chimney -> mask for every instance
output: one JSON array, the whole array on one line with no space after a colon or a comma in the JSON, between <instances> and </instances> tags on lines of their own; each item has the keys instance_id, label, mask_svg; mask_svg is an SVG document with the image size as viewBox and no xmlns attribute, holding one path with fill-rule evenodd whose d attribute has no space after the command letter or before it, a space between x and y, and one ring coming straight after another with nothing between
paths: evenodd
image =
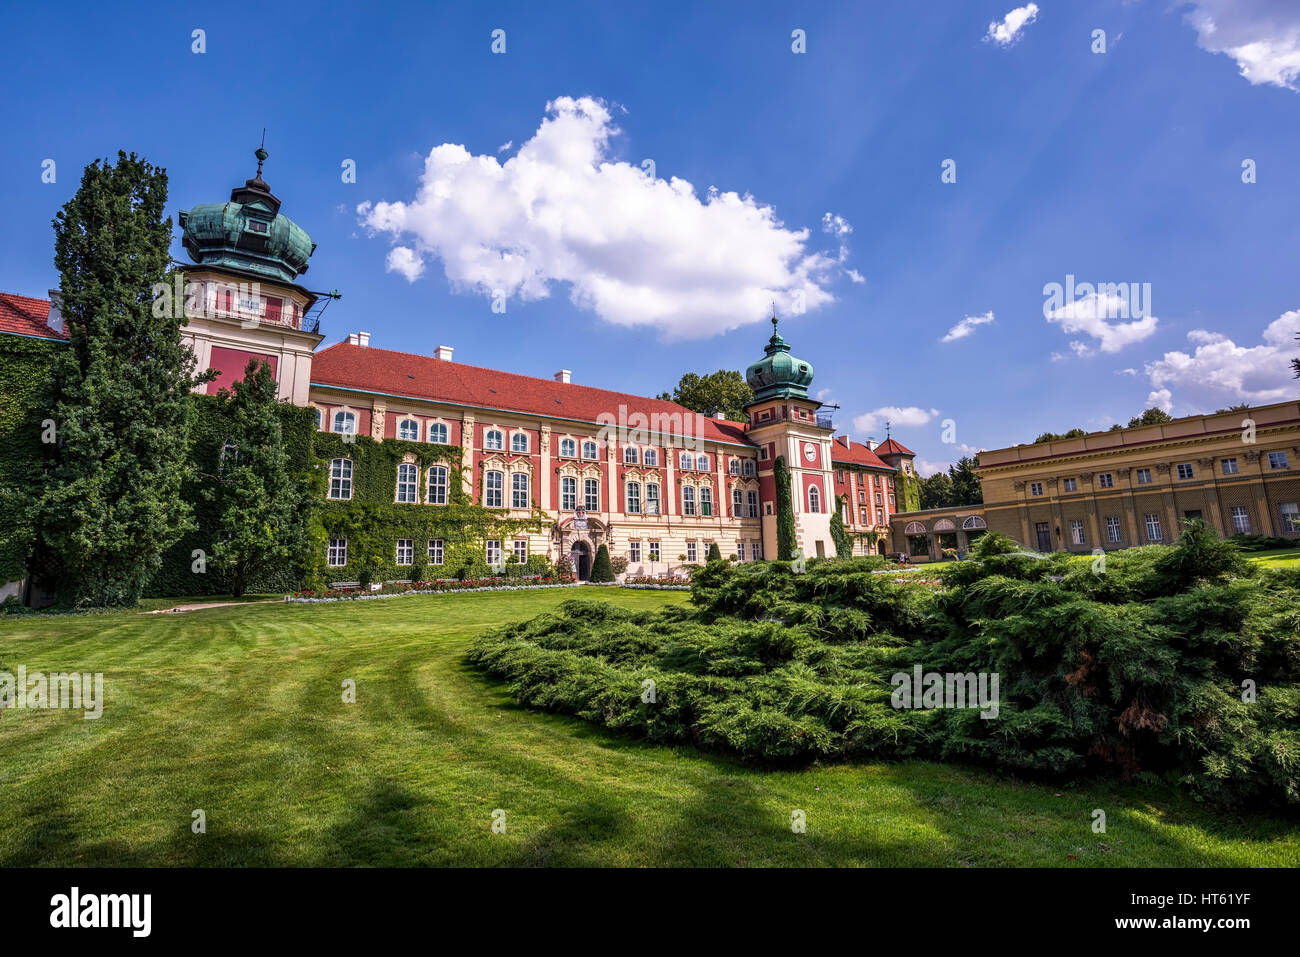
<instances>
[{"instance_id":1,"label":"chimney","mask_svg":"<svg viewBox=\"0 0 1300 957\"><path fill-rule=\"evenodd\" d=\"M868 437L866 442L867 446L873 453L879 444L873 437Z\"/></svg>"},{"instance_id":2,"label":"chimney","mask_svg":"<svg viewBox=\"0 0 1300 957\"><path fill-rule=\"evenodd\" d=\"M559 383L568 384L571 382L571 371L567 369L561 369L554 374L554 380Z\"/></svg>"},{"instance_id":3,"label":"chimney","mask_svg":"<svg viewBox=\"0 0 1300 957\"><path fill-rule=\"evenodd\" d=\"M850 448L850 440L849 435L846 434L839 436L839 440L842 445L846 448Z\"/></svg>"},{"instance_id":4,"label":"chimney","mask_svg":"<svg viewBox=\"0 0 1300 957\"><path fill-rule=\"evenodd\" d=\"M368 347L370 338L370 333L367 331L362 331L358 333L359 345L363 347Z\"/></svg>"},{"instance_id":5,"label":"chimney","mask_svg":"<svg viewBox=\"0 0 1300 957\"><path fill-rule=\"evenodd\" d=\"M48 289L51 306L47 319L47 325L53 330L61 334L64 332L64 322L61 313L61 293L59 289Z\"/></svg>"},{"instance_id":6,"label":"chimney","mask_svg":"<svg viewBox=\"0 0 1300 957\"><path fill-rule=\"evenodd\" d=\"M451 362L453 359L453 347L446 345L439 345L436 350L435 356L439 360Z\"/></svg>"},{"instance_id":7,"label":"chimney","mask_svg":"<svg viewBox=\"0 0 1300 957\"><path fill-rule=\"evenodd\" d=\"M352 345L359 345L359 333L349 333L347 340L347 344Z\"/></svg>"}]
</instances>

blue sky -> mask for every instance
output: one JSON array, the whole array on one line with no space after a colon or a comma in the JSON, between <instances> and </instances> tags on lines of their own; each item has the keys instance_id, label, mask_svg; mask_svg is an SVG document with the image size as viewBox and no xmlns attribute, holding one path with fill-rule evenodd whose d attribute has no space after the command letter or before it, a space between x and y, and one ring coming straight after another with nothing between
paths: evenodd
<instances>
[{"instance_id":1,"label":"blue sky","mask_svg":"<svg viewBox=\"0 0 1300 957\"><path fill-rule=\"evenodd\" d=\"M1 166L10 212L0 243L0 290L42 296L55 282L50 221L91 159L130 149L169 169L172 211L219 200L254 170L253 150L267 127L266 180L318 246L304 284L344 293L323 317L329 342L368 329L373 345L426 353L450 343L459 361L539 375L570 368L576 382L647 394L671 388L682 372L744 367L762 352L766 303L777 300L787 340L817 369L813 390L841 407L836 423L855 438L884 437L883 420L930 465L1077 426L1101 429L1158 403L1180 416L1244 401L1279 401L1300 391L1288 368L1300 326L1300 5L1291 0L1080 2L961 1L924 3L496 4L233 4L160 14L98 4L31 5L8 12ZM1149 282L1147 316L1099 315L1097 298L1044 315L1045 284ZM41 182L43 160L56 160L56 183ZM505 53L491 52L493 29L505 30ZM342 182L341 163L356 161L356 183ZM206 53L192 53L194 29L204 30ZM1094 53L1094 30L1106 31L1106 53ZM793 52L793 30L804 30L806 53ZM947 159L955 160L956 182L940 181ZM955 443L942 440L945 419L955 422ZM1254 160L1255 183L1241 181L1246 160ZM504 294L505 313L492 312L493 291Z\"/></svg>"}]
</instances>

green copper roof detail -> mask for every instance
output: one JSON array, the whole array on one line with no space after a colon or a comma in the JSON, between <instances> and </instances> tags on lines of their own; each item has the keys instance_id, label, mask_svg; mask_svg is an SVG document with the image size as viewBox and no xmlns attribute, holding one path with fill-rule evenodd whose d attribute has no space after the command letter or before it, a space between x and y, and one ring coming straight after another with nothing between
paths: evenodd
<instances>
[{"instance_id":1,"label":"green copper roof detail","mask_svg":"<svg viewBox=\"0 0 1300 957\"><path fill-rule=\"evenodd\" d=\"M765 349L765 358L750 365L746 371L746 380L755 394L755 401L777 398L808 398L808 388L813 378L814 372L811 364L791 354L789 347L777 329L778 320L774 313L772 319L773 333Z\"/></svg>"},{"instance_id":2,"label":"green copper roof detail","mask_svg":"<svg viewBox=\"0 0 1300 957\"><path fill-rule=\"evenodd\" d=\"M183 231L182 242L188 254L197 264L222 267L278 281L291 282L306 271L315 246L306 232L289 218L279 213L280 203L261 176L262 165L268 155L265 149L256 150L258 168L255 177L232 190L230 201L223 204L201 204L178 215Z\"/></svg>"}]
</instances>

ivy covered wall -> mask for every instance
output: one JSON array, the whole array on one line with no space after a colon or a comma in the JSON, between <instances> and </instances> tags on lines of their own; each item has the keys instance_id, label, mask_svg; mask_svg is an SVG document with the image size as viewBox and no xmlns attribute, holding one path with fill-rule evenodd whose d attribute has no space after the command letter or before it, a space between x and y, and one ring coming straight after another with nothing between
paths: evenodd
<instances>
[{"instance_id":1,"label":"ivy covered wall","mask_svg":"<svg viewBox=\"0 0 1300 957\"><path fill-rule=\"evenodd\" d=\"M38 473L44 449L41 439L43 414L37 407L42 388L49 379L54 356L67 347L65 342L0 334L0 515L0 584L18 580L26 576L26 558L34 533L26 504L26 482Z\"/></svg>"}]
</instances>

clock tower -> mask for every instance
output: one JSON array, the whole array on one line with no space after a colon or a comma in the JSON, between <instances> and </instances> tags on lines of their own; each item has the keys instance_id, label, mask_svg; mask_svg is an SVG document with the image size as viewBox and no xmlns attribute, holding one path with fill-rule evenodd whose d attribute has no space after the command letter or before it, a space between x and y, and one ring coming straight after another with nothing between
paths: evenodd
<instances>
[{"instance_id":1,"label":"clock tower","mask_svg":"<svg viewBox=\"0 0 1300 957\"><path fill-rule=\"evenodd\" d=\"M805 557L834 557L836 551L830 532L830 519L836 506L831 461L831 438L833 431L828 415L818 412L822 404L807 395L814 373L811 364L793 355L777 329L778 318L772 315L773 333L765 349L765 357L747 367L746 379L756 396L745 408L749 418L748 438L759 448L759 476L764 507L762 518L763 554L773 558L778 557L778 503L775 464L781 458L790 478L790 495L795 527L795 543Z\"/></svg>"}]
</instances>

